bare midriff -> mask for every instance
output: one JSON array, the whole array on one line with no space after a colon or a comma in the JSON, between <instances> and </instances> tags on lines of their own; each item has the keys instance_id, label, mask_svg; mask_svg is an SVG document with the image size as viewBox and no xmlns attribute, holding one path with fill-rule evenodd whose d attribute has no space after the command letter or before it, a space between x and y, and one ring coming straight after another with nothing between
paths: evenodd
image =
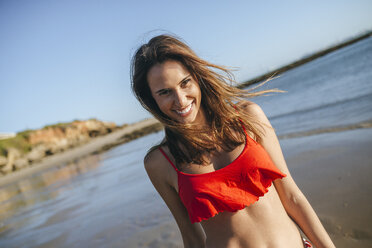
<instances>
[{"instance_id":1,"label":"bare midriff","mask_svg":"<svg viewBox=\"0 0 372 248\"><path fill-rule=\"evenodd\" d=\"M201 224L206 234L207 238L207 248L254 248L258 247L269 248L289 248L287 247L299 248L303 247L302 239L299 231L296 225L287 214L273 185L266 194L253 204L243 209L236 212L222 212L215 216L207 220L202 221Z\"/></svg>"}]
</instances>

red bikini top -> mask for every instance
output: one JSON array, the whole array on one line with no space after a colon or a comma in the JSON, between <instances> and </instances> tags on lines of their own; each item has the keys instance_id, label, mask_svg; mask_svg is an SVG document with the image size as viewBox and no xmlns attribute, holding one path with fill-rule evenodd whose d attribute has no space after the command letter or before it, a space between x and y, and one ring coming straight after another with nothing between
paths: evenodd
<instances>
[{"instance_id":1,"label":"red bikini top","mask_svg":"<svg viewBox=\"0 0 372 248\"><path fill-rule=\"evenodd\" d=\"M270 157L263 147L249 136L243 126L245 132L246 140L244 149L240 155L230 164L222 168L212 172L201 174L190 174L179 171L162 149L158 148L178 173L178 186L180 198L187 210L192 223L198 222L209 219L220 212L227 211L234 212L252 204L259 200L259 197L264 195L275 179L282 178L286 176L276 168Z\"/></svg>"}]
</instances>

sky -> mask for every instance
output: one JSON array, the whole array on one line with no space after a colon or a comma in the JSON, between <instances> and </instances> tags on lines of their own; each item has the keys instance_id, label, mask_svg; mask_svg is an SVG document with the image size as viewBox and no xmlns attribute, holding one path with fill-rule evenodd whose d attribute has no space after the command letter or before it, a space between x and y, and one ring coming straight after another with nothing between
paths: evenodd
<instances>
[{"instance_id":1,"label":"sky","mask_svg":"<svg viewBox=\"0 0 372 248\"><path fill-rule=\"evenodd\" d=\"M201 57L213 63L232 67L237 81L242 82L308 55L341 42L364 32L372 30L372 0L287 1L249 1L245 0L229 1L216 0L192 1L158 0L154 1L138 0L129 1L93 0L16 0L0 0L0 133L18 132L27 129L36 129L50 124L95 118L100 120L114 122L119 125L139 121L150 116L140 105L134 97L130 88L130 60L135 50L153 36L165 33L174 34L181 38Z\"/></svg>"}]
</instances>

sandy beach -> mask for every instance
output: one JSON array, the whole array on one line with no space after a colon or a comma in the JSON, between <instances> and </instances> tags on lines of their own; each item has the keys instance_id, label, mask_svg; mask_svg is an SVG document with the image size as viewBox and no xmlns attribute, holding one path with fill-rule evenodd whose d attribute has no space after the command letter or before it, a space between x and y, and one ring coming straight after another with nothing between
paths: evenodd
<instances>
[{"instance_id":1,"label":"sandy beach","mask_svg":"<svg viewBox=\"0 0 372 248\"><path fill-rule=\"evenodd\" d=\"M283 152L292 175L314 208L335 244L337 248L372 247L372 204L370 196L372 185L370 178L372 174L372 161L371 157L372 147L372 129L359 129L347 131L321 134L303 137L281 140ZM126 242L125 247L182 247L182 240L176 224L169 213L169 220L159 225L150 228L133 236Z\"/></svg>"},{"instance_id":2,"label":"sandy beach","mask_svg":"<svg viewBox=\"0 0 372 248\"><path fill-rule=\"evenodd\" d=\"M372 173L372 128L361 128L346 131L325 133L299 137L282 139L280 141L287 163L293 177L312 205L337 247L343 248L372 247L372 205L370 195L372 184L370 177ZM132 190L124 191L116 188L120 185L131 188L130 184L114 183L112 188L106 193L102 194L103 199L97 199L96 203L88 199L81 202L75 199L69 205L55 205L62 208L51 215L47 221L34 230L46 230L55 225L62 234L56 238L41 245L30 247L64 247L68 244L72 247L78 247L83 244L93 247L101 247L102 242L106 242L106 247L123 247L134 248L141 247L164 248L183 247L181 235L175 222L169 211L149 182L142 166L138 166L139 160L125 170L119 168L123 166L119 163L113 175L122 173L121 179L128 174L128 170L138 171L130 176L138 182L137 195L143 197L130 204L130 195L125 195L121 200L117 200L120 195ZM132 129L127 129L99 138L91 143L62 154L51 157L34 167L5 178L0 181L1 185L23 181L27 178L54 166L86 155L86 159L80 158L82 162L95 163L95 155L89 155L121 137L125 133ZM68 217L73 216L78 212L83 215L76 219L89 226L83 240L76 241L69 244L68 239L74 233L62 227L65 219L73 224L74 220ZM91 192L96 192L101 187L105 190L106 184L96 184L94 180L100 180L101 175L113 170L114 163L109 167L102 167L102 171L86 176L93 181ZM109 215L102 213L105 219L101 221L102 227L89 224L90 220L94 223L99 220L101 213L97 216L94 212L100 208L100 203L105 211L109 202ZM122 149L114 150L111 155L114 159ZM138 146L142 143L128 143L126 147ZM95 204L93 209L83 202ZM89 180L80 178L79 180Z\"/></svg>"}]
</instances>

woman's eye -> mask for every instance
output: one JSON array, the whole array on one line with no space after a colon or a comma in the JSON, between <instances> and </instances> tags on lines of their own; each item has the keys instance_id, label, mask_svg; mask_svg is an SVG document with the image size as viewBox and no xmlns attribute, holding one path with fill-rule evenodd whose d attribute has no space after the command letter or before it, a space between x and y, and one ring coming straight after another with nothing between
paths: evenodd
<instances>
[{"instance_id":1,"label":"woman's eye","mask_svg":"<svg viewBox=\"0 0 372 248\"><path fill-rule=\"evenodd\" d=\"M187 85L191 80L192 79L188 79L184 80L181 84L181 87L186 87Z\"/></svg>"},{"instance_id":2,"label":"woman's eye","mask_svg":"<svg viewBox=\"0 0 372 248\"><path fill-rule=\"evenodd\" d=\"M159 92L158 95L163 96L163 95L167 95L169 92L169 90L163 90Z\"/></svg>"}]
</instances>

